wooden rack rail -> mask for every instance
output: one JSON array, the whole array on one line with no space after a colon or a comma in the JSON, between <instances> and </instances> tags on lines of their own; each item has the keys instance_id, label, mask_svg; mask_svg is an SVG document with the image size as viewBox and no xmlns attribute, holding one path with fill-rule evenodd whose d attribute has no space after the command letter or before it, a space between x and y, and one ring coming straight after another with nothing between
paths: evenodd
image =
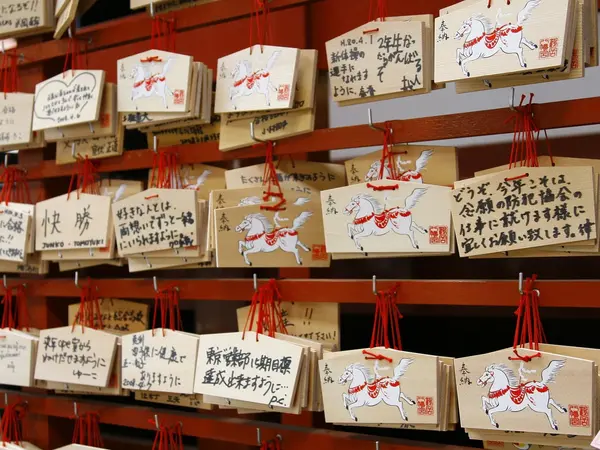
<instances>
[{"instance_id":1,"label":"wooden rack rail","mask_svg":"<svg viewBox=\"0 0 600 450\"><path fill-rule=\"evenodd\" d=\"M377 280L377 289L388 289L398 283L398 296L400 304L423 305L494 306L515 306L518 293L518 281L454 280ZM375 301L372 289L372 280L308 279L284 279L278 281L278 287L285 301L300 302L370 303ZM224 301L229 300L236 301L250 299L253 293L253 279L165 279L179 288L181 299L203 301L215 300ZM600 306L600 281L537 281L536 286L541 292L541 307L560 307L587 308ZM154 291L152 279L94 279L101 296L130 299L154 298ZM61 297L79 297L81 292L70 278L48 279L27 280L28 296ZM24 279L9 279L10 285L20 283Z\"/></svg>"},{"instance_id":2,"label":"wooden rack rail","mask_svg":"<svg viewBox=\"0 0 600 450\"><path fill-rule=\"evenodd\" d=\"M392 121L395 140L408 143L508 133L513 131L513 124L506 120L511 116L508 108L497 109ZM274 153L280 155L317 152L381 145L382 141L381 133L373 130L366 125L317 130L311 133L279 141ZM546 129L591 125L600 123L600 97L536 104L533 109L538 127ZM259 147L243 149L225 153L218 150L218 143L179 145L180 162L184 164L203 163L264 156L264 148ZM126 151L122 156L98 160L98 172L112 172L148 168L152 168L153 154L152 150ZM73 168L69 165L57 165L52 161L45 161L35 167L29 168L28 177L32 179L40 179L70 176Z\"/></svg>"}]
</instances>

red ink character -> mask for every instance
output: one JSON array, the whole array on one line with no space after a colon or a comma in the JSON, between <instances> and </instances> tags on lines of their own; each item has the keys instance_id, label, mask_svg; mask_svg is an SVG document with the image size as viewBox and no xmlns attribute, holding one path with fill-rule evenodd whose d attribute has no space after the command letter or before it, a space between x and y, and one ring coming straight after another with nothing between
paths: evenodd
<instances>
[{"instance_id":1,"label":"red ink character","mask_svg":"<svg viewBox=\"0 0 600 450\"><path fill-rule=\"evenodd\" d=\"M326 246L324 245L313 245L312 250L312 257L313 261L323 260L324 261L328 260L328 255L326 251Z\"/></svg>"},{"instance_id":2,"label":"red ink character","mask_svg":"<svg viewBox=\"0 0 600 450\"><path fill-rule=\"evenodd\" d=\"M290 85L288 84L283 84L279 86L277 94L277 100L280 101L289 101L290 97Z\"/></svg>"},{"instance_id":3,"label":"red ink character","mask_svg":"<svg viewBox=\"0 0 600 450\"><path fill-rule=\"evenodd\" d=\"M558 38L545 38L540 40L539 49L539 58L542 59L556 57L558 52Z\"/></svg>"},{"instance_id":4,"label":"red ink character","mask_svg":"<svg viewBox=\"0 0 600 450\"><path fill-rule=\"evenodd\" d=\"M569 405L568 409L569 411L569 420L570 426L575 427L589 427L590 423L589 416L589 407L585 405Z\"/></svg>"},{"instance_id":5,"label":"red ink character","mask_svg":"<svg viewBox=\"0 0 600 450\"><path fill-rule=\"evenodd\" d=\"M184 103L184 96L185 98L184 90L181 89L177 89L173 91L174 100L174 104L179 105L185 104Z\"/></svg>"},{"instance_id":6,"label":"red ink character","mask_svg":"<svg viewBox=\"0 0 600 450\"><path fill-rule=\"evenodd\" d=\"M448 244L448 226L431 226L429 229L429 240L430 244Z\"/></svg>"},{"instance_id":7,"label":"red ink character","mask_svg":"<svg viewBox=\"0 0 600 450\"><path fill-rule=\"evenodd\" d=\"M433 398L431 397L417 396L417 415L433 415L434 413L433 402Z\"/></svg>"}]
</instances>

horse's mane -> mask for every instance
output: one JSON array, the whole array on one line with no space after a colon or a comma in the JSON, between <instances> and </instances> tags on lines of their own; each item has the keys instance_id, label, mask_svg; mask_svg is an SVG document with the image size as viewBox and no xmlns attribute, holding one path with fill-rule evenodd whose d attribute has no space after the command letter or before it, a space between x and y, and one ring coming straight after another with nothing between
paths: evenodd
<instances>
[{"instance_id":1,"label":"horse's mane","mask_svg":"<svg viewBox=\"0 0 600 450\"><path fill-rule=\"evenodd\" d=\"M384 210L380 202L375 198L369 194L362 193L355 196L354 199L364 199L368 201L372 204L375 211L375 213L380 213Z\"/></svg>"},{"instance_id":2,"label":"horse's mane","mask_svg":"<svg viewBox=\"0 0 600 450\"><path fill-rule=\"evenodd\" d=\"M372 373L370 369L363 364L359 363L354 363L349 366L349 368L353 369L357 369L361 371L365 374L365 378L368 380L366 381L370 383L374 380L374 376Z\"/></svg>"},{"instance_id":3,"label":"horse's mane","mask_svg":"<svg viewBox=\"0 0 600 450\"><path fill-rule=\"evenodd\" d=\"M486 371L491 371L489 370L496 369L502 371L508 378L510 387L516 387L519 385L519 381L514 372L514 371L504 364L492 364L486 368Z\"/></svg>"},{"instance_id":4,"label":"horse's mane","mask_svg":"<svg viewBox=\"0 0 600 450\"><path fill-rule=\"evenodd\" d=\"M271 232L273 228L273 227L267 218L267 217L260 213L256 213L246 216L246 220L251 220L255 219L259 220L262 224L266 232Z\"/></svg>"},{"instance_id":5,"label":"horse's mane","mask_svg":"<svg viewBox=\"0 0 600 450\"><path fill-rule=\"evenodd\" d=\"M472 19L478 20L482 22L484 26L485 32L487 34L491 33L493 30L493 26L491 22L487 17L480 13L475 15L474 16L473 14Z\"/></svg>"}]
</instances>

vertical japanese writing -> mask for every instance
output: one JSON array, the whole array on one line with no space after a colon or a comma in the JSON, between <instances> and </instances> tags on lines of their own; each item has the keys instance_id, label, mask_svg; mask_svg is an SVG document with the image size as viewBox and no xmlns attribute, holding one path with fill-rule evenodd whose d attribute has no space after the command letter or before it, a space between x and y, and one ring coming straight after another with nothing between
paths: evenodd
<instances>
[{"instance_id":1,"label":"vertical japanese writing","mask_svg":"<svg viewBox=\"0 0 600 450\"><path fill-rule=\"evenodd\" d=\"M337 208L337 204L335 200L332 196L333 195L329 194L327 200L325 201L326 207L326 215L335 215L339 214L339 212Z\"/></svg>"}]
</instances>

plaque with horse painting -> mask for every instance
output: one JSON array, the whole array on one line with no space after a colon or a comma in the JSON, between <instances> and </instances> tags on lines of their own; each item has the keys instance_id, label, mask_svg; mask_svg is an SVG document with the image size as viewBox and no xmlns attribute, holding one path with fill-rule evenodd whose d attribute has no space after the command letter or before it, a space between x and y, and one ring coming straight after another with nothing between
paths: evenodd
<instances>
[{"instance_id":1,"label":"plaque with horse painting","mask_svg":"<svg viewBox=\"0 0 600 450\"><path fill-rule=\"evenodd\" d=\"M439 420L438 396L439 378L438 357L382 348L366 349L369 353L381 355L382 359L367 359L368 355L363 354L363 350L354 350L324 354L324 359L319 362L319 369L326 421L330 423L401 424L437 424Z\"/></svg>"},{"instance_id":2,"label":"plaque with horse painting","mask_svg":"<svg viewBox=\"0 0 600 450\"><path fill-rule=\"evenodd\" d=\"M320 192L327 250L331 253L371 253L410 252L437 253L450 251L451 241L450 188L419 183L384 180L364 183Z\"/></svg>"},{"instance_id":3,"label":"plaque with horse painting","mask_svg":"<svg viewBox=\"0 0 600 450\"><path fill-rule=\"evenodd\" d=\"M118 93L118 112L189 112L190 100L190 90L192 74L192 57L185 55L157 50L150 50L117 61Z\"/></svg>"},{"instance_id":4,"label":"plaque with horse painting","mask_svg":"<svg viewBox=\"0 0 600 450\"><path fill-rule=\"evenodd\" d=\"M596 422L595 389L597 367L593 361L556 354L525 349L518 349L518 353L523 359L519 360L511 348L491 353L463 358L455 360L455 368L461 425L465 428L546 433L565 435L591 436Z\"/></svg>"}]
</instances>

